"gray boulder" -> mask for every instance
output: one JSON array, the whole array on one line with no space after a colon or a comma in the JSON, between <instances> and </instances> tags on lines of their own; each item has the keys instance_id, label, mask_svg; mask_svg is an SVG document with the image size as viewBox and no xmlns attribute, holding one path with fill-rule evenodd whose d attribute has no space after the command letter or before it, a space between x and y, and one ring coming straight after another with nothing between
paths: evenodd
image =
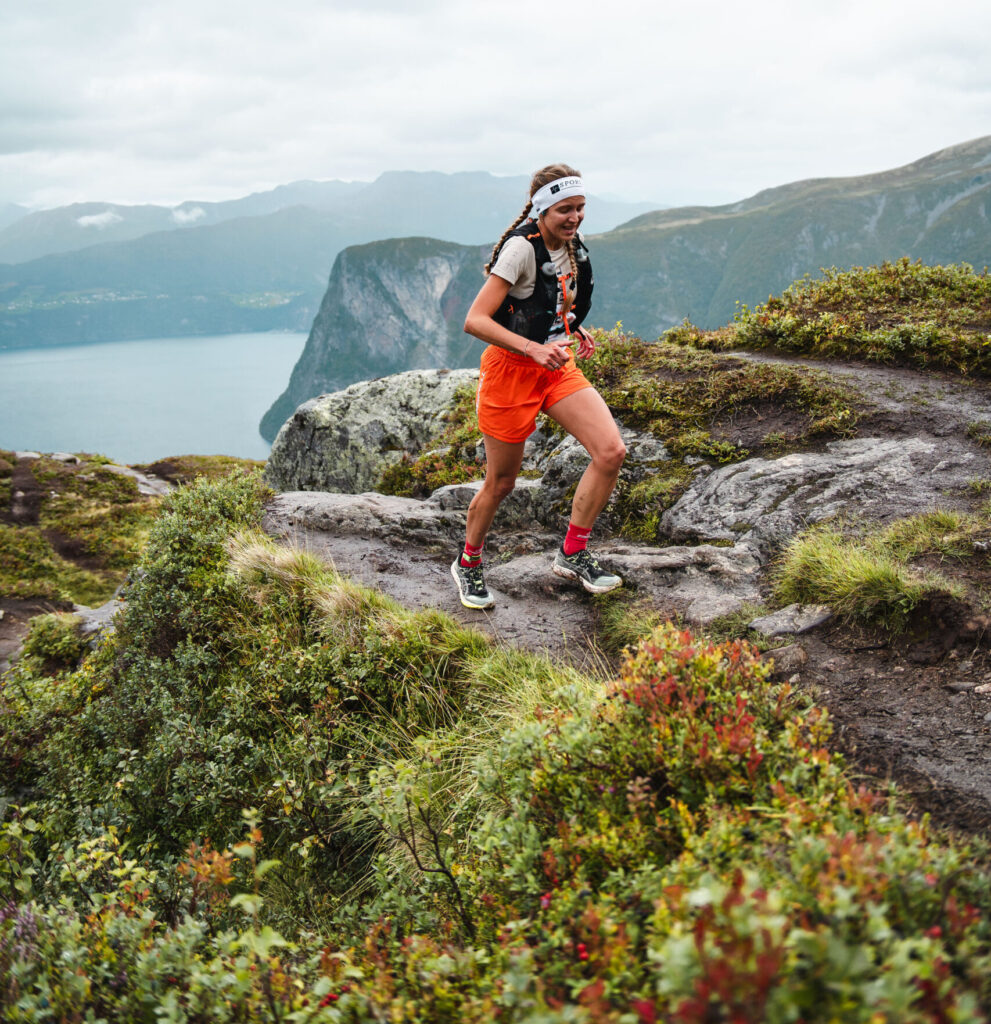
<instances>
[{"instance_id":1,"label":"gray boulder","mask_svg":"<svg viewBox=\"0 0 991 1024\"><path fill-rule=\"evenodd\" d=\"M94 608L77 604L73 606L73 611L79 620L77 627L77 631L81 637L87 638L92 647L100 637L114 633L116 628L113 620L115 615L124 606L116 595L100 606Z\"/></svg>"},{"instance_id":2,"label":"gray boulder","mask_svg":"<svg viewBox=\"0 0 991 1024\"><path fill-rule=\"evenodd\" d=\"M285 491L306 490L357 493L371 489L384 469L400 460L404 453L415 451L443 429L445 415L458 388L477 380L477 370L416 370L353 385L339 392L314 398L300 406L278 433L264 475L273 488Z\"/></svg>"},{"instance_id":3,"label":"gray boulder","mask_svg":"<svg viewBox=\"0 0 991 1024\"><path fill-rule=\"evenodd\" d=\"M810 524L844 513L880 520L913 514L942 502L946 491L965 486L970 479L987 469L984 462L957 442L912 437L897 439L864 438L833 442L823 451L795 453L771 460L755 458L713 470L700 470L683 496L662 516L661 531L674 541L753 541L763 555Z\"/></svg>"},{"instance_id":4,"label":"gray boulder","mask_svg":"<svg viewBox=\"0 0 991 1024\"><path fill-rule=\"evenodd\" d=\"M287 537L302 531L314 531L341 537L358 537L370 539L382 545L396 544L403 548L409 545L453 547L459 543L464 530L465 519L463 510L407 498L384 495L372 492L357 494L298 491L279 494L267 506L264 527L270 534Z\"/></svg>"},{"instance_id":5,"label":"gray boulder","mask_svg":"<svg viewBox=\"0 0 991 1024\"><path fill-rule=\"evenodd\" d=\"M748 628L761 632L769 636L780 635L797 635L807 632L832 619L834 613L827 605L805 605L794 603L768 615L756 618L748 623Z\"/></svg>"}]
</instances>

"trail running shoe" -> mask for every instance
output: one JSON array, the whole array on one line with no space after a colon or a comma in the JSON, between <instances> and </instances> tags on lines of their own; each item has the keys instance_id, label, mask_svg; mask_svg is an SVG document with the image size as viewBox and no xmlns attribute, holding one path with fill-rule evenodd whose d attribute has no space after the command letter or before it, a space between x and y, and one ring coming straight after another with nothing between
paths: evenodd
<instances>
[{"instance_id":1,"label":"trail running shoe","mask_svg":"<svg viewBox=\"0 0 991 1024\"><path fill-rule=\"evenodd\" d=\"M553 572L559 576L580 582L585 590L592 593L605 593L622 586L622 580L619 576L606 572L585 548L569 556L565 555L561 548L556 553L552 566Z\"/></svg>"},{"instance_id":2,"label":"trail running shoe","mask_svg":"<svg viewBox=\"0 0 991 1024\"><path fill-rule=\"evenodd\" d=\"M472 609L484 609L494 606L494 601L485 586L481 564L468 568L461 566L459 557L451 564L451 573L458 586L460 599L463 606Z\"/></svg>"}]
</instances>

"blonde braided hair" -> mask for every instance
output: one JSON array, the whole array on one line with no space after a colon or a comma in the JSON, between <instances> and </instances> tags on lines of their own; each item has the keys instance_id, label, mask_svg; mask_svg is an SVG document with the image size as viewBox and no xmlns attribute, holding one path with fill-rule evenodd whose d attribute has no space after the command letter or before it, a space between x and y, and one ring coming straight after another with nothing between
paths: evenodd
<instances>
[{"instance_id":1,"label":"blonde braided hair","mask_svg":"<svg viewBox=\"0 0 991 1024\"><path fill-rule=\"evenodd\" d=\"M484 266L485 276L489 274L501 248L510 234L526 220L532 208L532 196L545 185L562 177L581 177L580 171L562 163L546 165L536 172L531 179L527 201L521 213L507 229L493 247L489 261ZM571 270L572 290L563 287L562 310L564 316L571 309L577 296L578 269L573 239L568 239L567 247Z\"/></svg>"}]
</instances>

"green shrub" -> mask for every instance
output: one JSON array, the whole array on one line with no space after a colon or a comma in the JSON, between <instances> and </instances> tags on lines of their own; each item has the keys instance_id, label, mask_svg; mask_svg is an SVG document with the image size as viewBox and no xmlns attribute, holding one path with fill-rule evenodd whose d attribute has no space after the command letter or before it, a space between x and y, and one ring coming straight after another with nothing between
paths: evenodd
<instances>
[{"instance_id":1,"label":"green shrub","mask_svg":"<svg viewBox=\"0 0 991 1024\"><path fill-rule=\"evenodd\" d=\"M767 668L747 643L709 644L667 624L639 642L614 680L595 679L537 655L499 647L436 611L410 612L302 552L276 546L256 532L265 493L256 479L243 477L184 488L167 501L133 577L117 634L58 677L17 670L0 683L0 1018L13 1021L290 1021L607 1022L982 1021L991 998L991 878L985 846L945 841L850 781L829 746L829 717L767 677ZM955 521L940 513L917 529L899 528L889 542L909 552L941 538L952 550Z\"/></svg>"},{"instance_id":2,"label":"green shrub","mask_svg":"<svg viewBox=\"0 0 991 1024\"><path fill-rule=\"evenodd\" d=\"M43 671L49 672L73 668L86 651L86 642L77 629L81 621L78 616L65 613L55 613L33 617L29 624L29 632L23 643L22 658L32 659Z\"/></svg>"}]
</instances>

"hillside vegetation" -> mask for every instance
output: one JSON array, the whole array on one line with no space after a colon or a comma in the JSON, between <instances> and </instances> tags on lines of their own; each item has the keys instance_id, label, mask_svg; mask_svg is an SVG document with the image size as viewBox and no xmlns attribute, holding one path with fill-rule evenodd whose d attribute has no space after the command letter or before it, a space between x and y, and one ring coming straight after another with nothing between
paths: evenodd
<instances>
[{"instance_id":1,"label":"hillside vegetation","mask_svg":"<svg viewBox=\"0 0 991 1024\"><path fill-rule=\"evenodd\" d=\"M641 622L636 641L596 673L500 644L435 609L412 611L259 529L269 494L255 473L192 480L161 502L130 572L115 632L88 648L61 614L33 619L23 656L0 682L0 1017L11 1022L528 1022L528 1024L932 1023L991 1020L991 857L984 841L940 834L887 793L870 792L836 752L829 714L771 674L772 664L742 638L716 642L632 608ZM685 344L721 338L684 326L670 343L648 346L618 329L601 337L589 371L621 414L682 455L716 464L844 436L858 427L852 396L840 384L806 368L752 365ZM986 519L933 515L914 523L894 523L877 539L875 555L963 557ZM446 434L391 474L396 489L441 483L474 457L470 401L458 396ZM797 550L775 583L782 602L849 561L854 540L838 529ZM618 506L635 520L665 502L680 481L631 481ZM962 301L948 306L981 310L982 276L943 268ZM858 294L874 275L924 273L912 264L844 279L844 288ZM745 438L734 410L758 406L758 424ZM188 479L195 467L181 459L169 471Z\"/></svg>"},{"instance_id":2,"label":"hillside vegetation","mask_svg":"<svg viewBox=\"0 0 991 1024\"><path fill-rule=\"evenodd\" d=\"M848 359L945 370L982 376L991 375L991 280L986 269L977 274L970 265L929 266L904 258L896 262L845 271L828 269L818 278L805 277L755 309L743 307L728 328L705 332L688 323L667 333L667 340L695 348L768 350L827 358Z\"/></svg>"},{"instance_id":3,"label":"hillside vegetation","mask_svg":"<svg viewBox=\"0 0 991 1024\"><path fill-rule=\"evenodd\" d=\"M3 682L1 750L5 814L0 830L0 1005L7 1020L222 1021L226 1020L623 1021L978 1021L991 996L991 891L984 848L946 842L853 782L829 747L828 716L767 678L768 668L743 641L713 646L671 626L660 627L627 655L618 678L593 678L493 643L438 612L409 612L302 553L277 548L257 531L264 493L250 476L188 486L167 499L127 593L117 632L75 666L58 621L37 619L24 657Z\"/></svg>"}]
</instances>

